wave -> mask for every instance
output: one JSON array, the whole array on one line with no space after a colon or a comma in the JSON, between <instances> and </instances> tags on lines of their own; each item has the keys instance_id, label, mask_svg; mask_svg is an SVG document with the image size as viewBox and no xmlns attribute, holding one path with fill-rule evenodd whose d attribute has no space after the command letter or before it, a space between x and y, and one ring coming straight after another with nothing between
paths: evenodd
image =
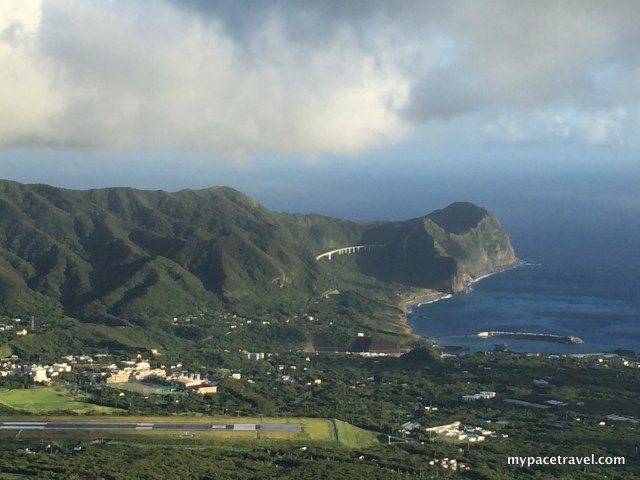
<instances>
[{"instance_id":1,"label":"wave","mask_svg":"<svg viewBox=\"0 0 640 480\"><path fill-rule=\"evenodd\" d=\"M432 304L441 300L452 298L454 296L451 294L446 294L441 296L440 296L431 300L417 304L419 305L416 306L420 307L420 306Z\"/></svg>"}]
</instances>

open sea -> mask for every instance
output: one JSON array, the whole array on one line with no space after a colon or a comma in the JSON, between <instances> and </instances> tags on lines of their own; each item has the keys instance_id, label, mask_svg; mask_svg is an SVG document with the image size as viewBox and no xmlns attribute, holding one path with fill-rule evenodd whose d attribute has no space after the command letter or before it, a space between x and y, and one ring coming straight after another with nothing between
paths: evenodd
<instances>
[{"instance_id":1,"label":"open sea","mask_svg":"<svg viewBox=\"0 0 640 480\"><path fill-rule=\"evenodd\" d=\"M561 353L583 353L612 352L617 349L640 351L640 254L637 241L637 226L622 229L594 228L577 236L566 223L564 228L557 228L551 239L530 230L519 232L516 227L512 240L517 256L528 263L504 272L492 275L475 283L470 293L413 308L410 323L416 333L433 339L442 345L467 347L470 351L492 351L497 343L507 343L509 350L520 352ZM481 331L500 331L541 333L580 337L585 343L578 345L567 345L544 341L502 338L480 338L475 335Z\"/></svg>"}]
</instances>

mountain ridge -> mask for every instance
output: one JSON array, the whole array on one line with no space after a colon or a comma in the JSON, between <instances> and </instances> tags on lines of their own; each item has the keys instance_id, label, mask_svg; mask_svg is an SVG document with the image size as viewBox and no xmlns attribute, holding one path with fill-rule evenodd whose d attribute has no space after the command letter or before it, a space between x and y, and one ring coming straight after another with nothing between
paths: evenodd
<instances>
[{"instance_id":1,"label":"mountain ridge","mask_svg":"<svg viewBox=\"0 0 640 480\"><path fill-rule=\"evenodd\" d=\"M359 298L360 309L367 310L364 291L384 291L385 303L393 304L391 292L420 287L461 294L477 276L509 267L517 261L508 237L495 217L485 209L463 201L421 217L399 222L359 222L318 215L289 214L268 210L244 194L227 186L174 192L140 190L124 187L83 190L63 189L42 184L30 185L0 180L0 313L7 315L67 316L86 323L151 326L160 318L174 317L188 310L273 309L292 311L301 309L322 292L337 288L345 293L337 298L336 316L357 310L347 299ZM357 255L340 255L330 260L316 261L316 255L337 248L364 244L386 245Z\"/></svg>"}]
</instances>

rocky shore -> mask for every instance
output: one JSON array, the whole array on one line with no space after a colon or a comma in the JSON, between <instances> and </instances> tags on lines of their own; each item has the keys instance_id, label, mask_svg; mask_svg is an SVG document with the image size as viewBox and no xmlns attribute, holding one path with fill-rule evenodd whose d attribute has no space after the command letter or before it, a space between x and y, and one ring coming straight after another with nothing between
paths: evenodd
<instances>
[{"instance_id":1,"label":"rocky shore","mask_svg":"<svg viewBox=\"0 0 640 480\"><path fill-rule=\"evenodd\" d=\"M449 295L446 293L431 289L424 288L415 290L401 301L401 308L405 316L406 317L410 312L411 308L439 300Z\"/></svg>"}]
</instances>

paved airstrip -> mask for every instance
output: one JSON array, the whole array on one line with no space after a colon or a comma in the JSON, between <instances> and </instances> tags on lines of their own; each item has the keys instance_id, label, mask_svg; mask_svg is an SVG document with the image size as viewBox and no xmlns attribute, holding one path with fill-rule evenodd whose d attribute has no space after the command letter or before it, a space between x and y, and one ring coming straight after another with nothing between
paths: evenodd
<instances>
[{"instance_id":1,"label":"paved airstrip","mask_svg":"<svg viewBox=\"0 0 640 480\"><path fill-rule=\"evenodd\" d=\"M189 431L253 431L276 432L300 432L302 428L301 424L271 423L233 423L229 424L219 423L180 423L166 422L144 423L110 422L19 422L0 422L0 430L116 430L155 430L159 431L166 430Z\"/></svg>"}]
</instances>

